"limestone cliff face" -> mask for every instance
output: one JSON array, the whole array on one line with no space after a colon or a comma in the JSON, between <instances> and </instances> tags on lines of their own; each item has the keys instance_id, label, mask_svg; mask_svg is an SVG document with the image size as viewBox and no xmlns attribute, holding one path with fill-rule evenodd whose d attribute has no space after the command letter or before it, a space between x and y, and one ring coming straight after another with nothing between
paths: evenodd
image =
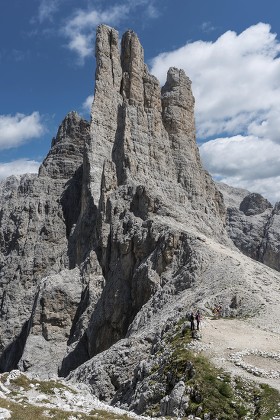
<instances>
[{"instance_id":1,"label":"limestone cliff face","mask_svg":"<svg viewBox=\"0 0 280 420\"><path fill-rule=\"evenodd\" d=\"M225 212L221 196L208 174L202 168L195 140L194 103L190 81L183 71L173 68L168 72L167 81L162 90L156 78L150 74L144 62L143 49L135 33L131 31L124 33L119 51L118 33L113 29L102 25L96 31L96 79L94 100L90 125L72 111L62 123L48 155L40 167L39 176L12 177L2 185L0 222L2 295L1 302L2 325L0 369L7 370L19 365L23 369L65 374L85 360L107 348L126 335L132 322L145 303L175 276L172 293L190 286L194 280L196 257L190 246L191 236L176 227L177 222L195 234L204 233L226 241L223 228Z\"/></svg>"},{"instance_id":2,"label":"limestone cliff face","mask_svg":"<svg viewBox=\"0 0 280 420\"><path fill-rule=\"evenodd\" d=\"M70 113L63 122L58 131L57 137L53 140L52 149L39 169L39 176L33 175L26 175L19 177L12 176L2 183L0 191L0 263L1 299L0 370L6 370L16 367L20 357L31 326L30 321L38 286L42 278L48 275L53 275L68 267L69 263L67 237L79 214L80 200L80 192L82 179L83 145L84 139L89 133L89 125L74 113Z\"/></svg>"},{"instance_id":3,"label":"limestone cliff face","mask_svg":"<svg viewBox=\"0 0 280 420\"><path fill-rule=\"evenodd\" d=\"M223 238L224 208L221 196L210 177L202 168L195 140L194 109L194 100L191 90L191 83L183 71L173 68L169 70L166 83L161 91L158 80L150 74L144 62L143 49L135 33L131 31L125 33L121 42L121 51L118 50L118 35L115 30L106 26L100 26L97 31L96 44L96 87L92 109L91 140L87 147L87 182L84 186L92 195L93 202L97 209L95 247L106 281L105 288L93 314L88 330L89 352L91 356L105 349L126 335L129 326L140 309L162 286L167 269L174 263L171 271L178 271L178 262L174 262L176 251L188 246L180 232L168 227L170 220L180 222L193 231ZM186 287L192 283L188 274L183 281ZM184 262L188 262L187 250Z\"/></svg>"},{"instance_id":4,"label":"limestone cliff face","mask_svg":"<svg viewBox=\"0 0 280 420\"><path fill-rule=\"evenodd\" d=\"M198 305L206 311L221 299L229 307L234 300L233 314L251 315L257 313L263 298L255 298L252 284L245 283L258 274L258 279L266 281L269 274L259 273L260 267L248 266L246 257L237 253L225 230L225 209L222 196L209 175L202 167L195 139L194 104L190 81L183 71L173 68L169 70L166 83L161 89L156 78L150 74L144 62L143 49L135 33L131 31L124 33L119 51L118 32L102 24L96 31L96 84L90 124L71 112L62 123L48 155L40 167L39 176L11 177L0 185L0 261L1 267L0 370L9 370L15 367L47 376L58 374L89 382L94 392L102 399L126 405L139 412L145 411L148 399L141 390L145 362L158 347L163 331L173 325L187 307ZM252 203L245 203L246 211L256 211ZM267 258L272 258L273 252L266 251Z\"/></svg>"},{"instance_id":5,"label":"limestone cliff face","mask_svg":"<svg viewBox=\"0 0 280 420\"><path fill-rule=\"evenodd\" d=\"M218 184L220 191L224 194L227 207L227 229L230 237L238 248L246 255L269 266L274 269L280 271L280 249L279 245L280 235L280 220L279 203L276 203L274 207L263 197L259 194L227 186L223 184ZM235 201L231 198L236 196Z\"/></svg>"},{"instance_id":6,"label":"limestone cliff face","mask_svg":"<svg viewBox=\"0 0 280 420\"><path fill-rule=\"evenodd\" d=\"M143 49L135 33L131 31L125 32L121 44L121 53L118 49L118 34L114 29L101 25L97 30L96 45L96 58L97 64L95 97L92 109L91 140L89 147L89 181L95 205L99 204L102 173L105 165L105 177L107 172L106 164L110 166L111 175L115 180L114 188L126 185L135 190L138 186L142 186L143 193L134 198L150 202L142 204L147 218L149 214L171 215L186 222L186 212L194 212L198 226L202 218L206 229L218 236L222 229L222 222L219 227L216 220L224 218L224 209L221 197L209 176L202 168L195 139L194 112L194 100L191 90L191 83L183 71L173 68L169 70L166 83L161 92L159 83L155 77L149 74L147 67L144 63ZM177 210L173 203L179 203ZM214 221L215 228L211 227Z\"/></svg>"}]
</instances>

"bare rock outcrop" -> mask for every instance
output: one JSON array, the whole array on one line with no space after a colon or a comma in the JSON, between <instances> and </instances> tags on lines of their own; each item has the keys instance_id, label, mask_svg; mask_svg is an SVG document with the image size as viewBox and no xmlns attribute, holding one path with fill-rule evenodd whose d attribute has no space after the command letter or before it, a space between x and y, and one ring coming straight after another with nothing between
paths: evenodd
<instances>
[{"instance_id":1,"label":"bare rock outcrop","mask_svg":"<svg viewBox=\"0 0 280 420\"><path fill-rule=\"evenodd\" d=\"M265 284L273 288L280 280L280 275L241 254L232 243L225 230L226 212L222 195L209 175L202 167L195 139L194 104L190 81L183 71L173 68L168 71L166 84L161 89L158 80L148 72L141 43L133 31L127 31L122 38L120 51L117 31L102 24L96 31L96 84L90 124L74 113L68 114L59 129L50 151L40 168L38 176L12 177L0 184L0 252L1 275L0 326L0 370L10 370L16 367L45 376L62 375L70 380L86 382L98 398L143 413L155 399L145 380L153 356L160 347L162 335L180 319L187 308L196 305L206 312L221 300L231 315L258 316L266 311L266 298L256 294L256 284ZM232 222L228 224L230 236L235 242L244 237L237 232L247 226L253 218L259 223L253 226L249 240L239 248L248 248L247 255L263 255L263 259L274 261L274 246L277 240L279 208L272 210L264 199L243 193L236 193L232 202L243 201L244 211L232 208ZM159 383L157 397L163 414L183 413L185 387L175 384L166 399ZM260 231L266 230L266 240L259 241Z\"/></svg>"},{"instance_id":2,"label":"bare rock outcrop","mask_svg":"<svg viewBox=\"0 0 280 420\"><path fill-rule=\"evenodd\" d=\"M272 209L272 207L271 203L259 194L257 193L250 193L244 198L240 204L239 209L247 216L251 216L260 214L264 212L268 209Z\"/></svg>"},{"instance_id":3,"label":"bare rock outcrop","mask_svg":"<svg viewBox=\"0 0 280 420\"><path fill-rule=\"evenodd\" d=\"M125 336L129 326L140 309L162 285L167 268L171 263L176 252L182 245L181 232L168 227L170 218L184 224L196 232L206 232L226 241L223 229L225 212L221 196L210 177L202 168L195 139L194 114L194 100L191 90L191 83L183 71L173 68L169 71L166 84L161 91L158 80L149 73L144 63L143 49L135 33L131 31L126 32L121 41L121 53L118 49L117 31L106 26L100 26L97 31L96 44L96 87L92 109L91 140L87 147L87 175L83 188L87 191L97 209L96 228L96 250L106 281L105 287L94 312L88 329L89 341L89 353L92 357ZM187 275L184 283L190 282Z\"/></svg>"},{"instance_id":4,"label":"bare rock outcrop","mask_svg":"<svg viewBox=\"0 0 280 420\"><path fill-rule=\"evenodd\" d=\"M58 131L57 137L52 141L52 149L39 169L39 175L26 175L19 177L10 177L1 185L0 192L0 272L1 290L0 347L1 351L0 362L0 370L8 370L16 367L21 355L31 327L30 321L34 308L39 283L44 276L54 275L69 266L68 243L67 238L78 217L80 209L80 192L82 180L83 147L84 139L89 133L89 125L75 113L70 113L63 122Z\"/></svg>"},{"instance_id":5,"label":"bare rock outcrop","mask_svg":"<svg viewBox=\"0 0 280 420\"><path fill-rule=\"evenodd\" d=\"M91 136L92 140L89 146L89 182L95 205L99 204L103 166L110 163L111 170L116 180L116 184L113 188L126 185L135 188L139 185L146 189L146 195L150 196L147 212L169 214L182 218L183 208L190 212L200 210L200 217L205 219L205 223L213 233L209 219L213 218L216 224L224 215L224 207L219 193L209 176L202 168L195 139L195 132L193 111L194 103L190 81L182 71L174 68L169 70L167 82L161 93L159 83L155 77L150 75L144 63L143 50L135 33L131 31L125 33L122 40L122 52L118 51L118 35L114 29L101 25L97 30L96 47L96 58L97 62L95 95L92 111ZM222 222L216 226L219 235L222 229ZM177 213L173 202L180 203Z\"/></svg>"},{"instance_id":6,"label":"bare rock outcrop","mask_svg":"<svg viewBox=\"0 0 280 420\"><path fill-rule=\"evenodd\" d=\"M117 403L141 413L152 403L153 399L148 390L141 392L144 379L141 375L141 366L149 365L149 357L158 346L166 325L175 322L182 316L183 308L192 306L194 302L206 311L222 300L230 314L255 316L264 303L263 297L255 297L254 285L247 281L258 276L260 268L248 265L246 258L234 250L227 238L224 229L224 209L222 200L211 179L201 166L195 139L193 112L194 102L190 87L190 81L182 71L171 68L159 102L159 85L143 64L142 50L136 35L130 31L123 36L120 62L115 55L110 67L108 61L109 55L97 57L97 63L106 62L97 69L98 81L92 112L92 153L97 148L99 172L94 169L93 160L89 158L89 167L93 176L88 178L94 203L98 203L96 227L96 252L106 280L100 299L95 307L87 330L90 359L71 373L69 379L88 383L96 395L112 403ZM97 54L106 43L105 51L116 53L116 31L103 26L98 29ZM113 86L113 102L109 101L105 109L105 124L99 116L107 97L100 96L99 86ZM120 74L120 64L123 72L122 80L112 78L115 70ZM261 273L261 281L266 281L270 274ZM171 406L163 405L163 410L169 411ZM101 184L100 193L96 186L97 182ZM100 156L104 166L101 172ZM124 358L123 353L123 347L127 347ZM134 351L138 346L139 352Z\"/></svg>"},{"instance_id":7,"label":"bare rock outcrop","mask_svg":"<svg viewBox=\"0 0 280 420\"><path fill-rule=\"evenodd\" d=\"M271 203L259 194L240 189L227 186L221 183L216 184L224 196L227 207L227 230L230 237L234 243L244 254L273 268L280 271L280 249L279 242L280 238L279 231L280 226L279 205L277 202L273 208Z\"/></svg>"}]
</instances>

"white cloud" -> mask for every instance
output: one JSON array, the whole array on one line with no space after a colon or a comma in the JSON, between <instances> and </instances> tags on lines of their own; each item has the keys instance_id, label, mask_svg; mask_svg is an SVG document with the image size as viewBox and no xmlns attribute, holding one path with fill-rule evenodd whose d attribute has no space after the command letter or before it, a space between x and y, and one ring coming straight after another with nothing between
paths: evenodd
<instances>
[{"instance_id":1,"label":"white cloud","mask_svg":"<svg viewBox=\"0 0 280 420\"><path fill-rule=\"evenodd\" d=\"M239 35L231 31L226 32L214 42L206 42L198 41L190 43L174 51L163 53L153 59L151 71L164 83L168 67L175 66L184 69L192 81L194 95L196 99L196 117L199 136L205 138L227 131L235 134L245 129L255 118L256 114L262 119L261 114L266 115L268 111L280 103L280 59L277 57L280 51L280 44L277 40L275 34L270 33L270 25L260 23L247 29ZM242 123L240 128L240 119Z\"/></svg>"},{"instance_id":2,"label":"white cloud","mask_svg":"<svg viewBox=\"0 0 280 420\"><path fill-rule=\"evenodd\" d=\"M113 6L109 6L102 8L95 7L88 10L79 9L67 20L62 32L68 40L68 48L77 54L79 58L79 61L82 65L86 57L93 55L93 47L96 27L102 23L113 26L117 26L122 22L126 21L130 16L131 12L135 11L136 8L142 8L146 18L155 18L158 16L158 12L154 4L153 0L124 0L124 1Z\"/></svg>"},{"instance_id":3,"label":"white cloud","mask_svg":"<svg viewBox=\"0 0 280 420\"><path fill-rule=\"evenodd\" d=\"M93 103L94 95L91 95L87 97L82 105L83 110L88 113L90 113L92 104Z\"/></svg>"},{"instance_id":4,"label":"white cloud","mask_svg":"<svg viewBox=\"0 0 280 420\"><path fill-rule=\"evenodd\" d=\"M158 9L152 4L148 4L146 11L146 14L148 18L153 18L151 19L158 18L160 14Z\"/></svg>"},{"instance_id":5,"label":"white cloud","mask_svg":"<svg viewBox=\"0 0 280 420\"><path fill-rule=\"evenodd\" d=\"M69 49L77 53L82 63L86 57L93 54L93 41L95 34L94 32L97 25L104 22L110 25L113 24L118 24L121 19L124 19L128 11L124 5L119 5L103 10L93 9L89 11L80 9L75 12L71 19L69 19L63 31L65 35L69 40L68 45Z\"/></svg>"},{"instance_id":6,"label":"white cloud","mask_svg":"<svg viewBox=\"0 0 280 420\"><path fill-rule=\"evenodd\" d=\"M20 159L6 163L0 163L0 179L4 179L11 175L19 175L27 173L38 173L38 170L41 163L33 160L25 159Z\"/></svg>"},{"instance_id":7,"label":"white cloud","mask_svg":"<svg viewBox=\"0 0 280 420\"><path fill-rule=\"evenodd\" d=\"M262 139L252 136L243 137L245 136L238 135L230 138L221 138L209 141L200 146L200 153L204 165L212 174L217 179L230 185L248 189L253 192L258 192L269 198L273 202L280 200L280 191L279 187L280 173L280 145L268 139Z\"/></svg>"},{"instance_id":8,"label":"white cloud","mask_svg":"<svg viewBox=\"0 0 280 420\"><path fill-rule=\"evenodd\" d=\"M226 32L214 42L205 42L201 41L191 42L174 51L162 53L153 59L151 72L164 84L168 68L172 66L183 68L192 81L192 86L196 102L196 118L197 134L200 141L217 138L214 140L206 142L199 148L205 165L212 175L226 183L262 193L273 201L280 200L280 98L280 43L268 24L259 23L238 34L232 31Z\"/></svg>"},{"instance_id":9,"label":"white cloud","mask_svg":"<svg viewBox=\"0 0 280 420\"><path fill-rule=\"evenodd\" d=\"M244 179L240 179L237 177L225 177L218 180L232 186L242 188L250 191L251 192L256 192L260 194L270 201L273 204L280 201L280 189L275 187L280 185L280 174L279 176L260 179L248 180Z\"/></svg>"},{"instance_id":10,"label":"white cloud","mask_svg":"<svg viewBox=\"0 0 280 420\"><path fill-rule=\"evenodd\" d=\"M211 22L207 21L208 22L203 22L201 26L201 30L206 33L209 33L215 30L216 29L212 24Z\"/></svg>"},{"instance_id":11,"label":"white cloud","mask_svg":"<svg viewBox=\"0 0 280 420\"><path fill-rule=\"evenodd\" d=\"M61 0L41 0L38 11L38 19L40 23L41 23L46 20L52 21L52 20L54 13L56 13L59 7Z\"/></svg>"},{"instance_id":12,"label":"white cloud","mask_svg":"<svg viewBox=\"0 0 280 420\"><path fill-rule=\"evenodd\" d=\"M10 115L0 115L0 150L13 148L23 144L30 140L30 139L39 137L46 131L42 123L40 114L38 112L34 112L30 115L26 115L18 113L14 116Z\"/></svg>"},{"instance_id":13,"label":"white cloud","mask_svg":"<svg viewBox=\"0 0 280 420\"><path fill-rule=\"evenodd\" d=\"M271 140L280 144L280 104L272 108L266 113L262 113L260 117L255 119L248 127L248 132L252 134L261 138L270 138Z\"/></svg>"}]
</instances>

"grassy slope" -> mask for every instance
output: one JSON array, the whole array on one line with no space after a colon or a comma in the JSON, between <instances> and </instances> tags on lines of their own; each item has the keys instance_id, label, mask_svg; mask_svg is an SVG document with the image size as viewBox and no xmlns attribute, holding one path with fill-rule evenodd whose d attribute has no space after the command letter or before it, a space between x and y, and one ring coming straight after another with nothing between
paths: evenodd
<instances>
[{"instance_id":1,"label":"grassy slope","mask_svg":"<svg viewBox=\"0 0 280 420\"><path fill-rule=\"evenodd\" d=\"M164 343L157 357L161 358L160 353L168 354L168 356L163 356L160 364L154 366L150 379L150 384L160 382L164 386L167 393L171 392L173 386L181 380L185 383L189 399L189 405L186 411L185 415L193 414L203 418L204 414L208 413L212 419L226 419L230 420L239 419L251 419L270 420L275 416L280 416L280 395L278 391L264 384L259 386L252 382L244 380L239 377L232 377L221 369L217 368L205 357L188 349L188 345L192 339L189 329L182 328L182 324L179 323L174 331L167 333L163 341ZM148 410L148 414L158 415L159 411L159 401L152 404L152 409ZM184 333L181 332L185 329Z\"/></svg>"}]
</instances>

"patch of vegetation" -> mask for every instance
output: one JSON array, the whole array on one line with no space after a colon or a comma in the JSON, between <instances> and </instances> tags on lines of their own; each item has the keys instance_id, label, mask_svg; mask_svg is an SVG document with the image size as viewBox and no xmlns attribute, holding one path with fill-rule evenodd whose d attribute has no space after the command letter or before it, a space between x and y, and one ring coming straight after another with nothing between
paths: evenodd
<instances>
[{"instance_id":1,"label":"patch of vegetation","mask_svg":"<svg viewBox=\"0 0 280 420\"><path fill-rule=\"evenodd\" d=\"M278 391L270 387L266 384L261 384L259 389L255 390L255 396L256 410L255 414L256 418L264 420L271 420L273 417L280 416L280 410L279 406L280 402L280 395Z\"/></svg>"},{"instance_id":2,"label":"patch of vegetation","mask_svg":"<svg viewBox=\"0 0 280 420\"><path fill-rule=\"evenodd\" d=\"M34 382L30 380L27 376L23 375L20 375L12 379L10 379L10 383L13 385L14 385L19 388L23 388L24 390L25 391L29 389L31 384L33 383L34 385Z\"/></svg>"},{"instance_id":3,"label":"patch of vegetation","mask_svg":"<svg viewBox=\"0 0 280 420\"><path fill-rule=\"evenodd\" d=\"M37 381L36 384L36 388L41 392L48 395L54 395L55 393L55 389L63 390L67 390L71 392L73 394L77 394L77 392L63 384L62 383L51 380L49 381Z\"/></svg>"},{"instance_id":4,"label":"patch of vegetation","mask_svg":"<svg viewBox=\"0 0 280 420\"><path fill-rule=\"evenodd\" d=\"M55 389L63 390L67 390L71 392L72 394L76 394L75 390L71 389L62 383L61 382L57 382L53 380L45 381L40 381L30 380L26 375L22 374L10 380L10 382L13 385L19 388L23 388L24 391L28 390L31 386L31 385L35 386L38 391L42 393L44 393L48 395L54 395L55 393Z\"/></svg>"},{"instance_id":5,"label":"patch of vegetation","mask_svg":"<svg viewBox=\"0 0 280 420\"><path fill-rule=\"evenodd\" d=\"M77 417L81 420L127 420L129 416L125 415L119 415L101 410L95 410L88 414L83 413L79 412L73 412L65 411L57 409L47 409L44 407L40 407L28 404L21 404L9 401L10 400L2 399L0 397L0 407L8 409L11 413L10 420L44 420L52 418L54 420L67 420L71 416Z\"/></svg>"},{"instance_id":6,"label":"patch of vegetation","mask_svg":"<svg viewBox=\"0 0 280 420\"><path fill-rule=\"evenodd\" d=\"M203 413L210 413L216 417L231 420L240 418L236 411L236 407L232 402L234 399L234 392L229 375L224 373L222 370L217 368L208 361L205 357L196 354L189 350L185 350L184 339L181 346L178 342L171 356L170 363L167 367L168 371L175 369L178 381L183 379L186 385L191 387L190 401L191 401L188 414L194 414L194 412L199 406ZM189 367L191 366L192 368L191 373Z\"/></svg>"},{"instance_id":7,"label":"patch of vegetation","mask_svg":"<svg viewBox=\"0 0 280 420\"><path fill-rule=\"evenodd\" d=\"M213 418L221 420L238 420L243 419L266 420L270 420L275 416L280 416L280 393L266 385L259 386L252 382L244 380L239 377L233 378L227 373L216 367L205 357L190 350L187 345L192 341L190 329L185 329L182 322L180 322L172 336L169 335L164 337L165 344L160 351L158 356L163 361L161 366L156 372L152 369L150 381L155 379L165 385L166 394L170 393L175 385L180 381L184 381L189 397L189 404L186 412L186 416L192 414L203 418L204 414L208 413ZM153 405L153 412L159 413L159 400L157 406Z\"/></svg>"},{"instance_id":8,"label":"patch of vegetation","mask_svg":"<svg viewBox=\"0 0 280 420\"><path fill-rule=\"evenodd\" d=\"M94 410L91 414L92 418L103 420L122 420L129 419L128 415L125 414L123 415L111 413L100 410Z\"/></svg>"}]
</instances>

